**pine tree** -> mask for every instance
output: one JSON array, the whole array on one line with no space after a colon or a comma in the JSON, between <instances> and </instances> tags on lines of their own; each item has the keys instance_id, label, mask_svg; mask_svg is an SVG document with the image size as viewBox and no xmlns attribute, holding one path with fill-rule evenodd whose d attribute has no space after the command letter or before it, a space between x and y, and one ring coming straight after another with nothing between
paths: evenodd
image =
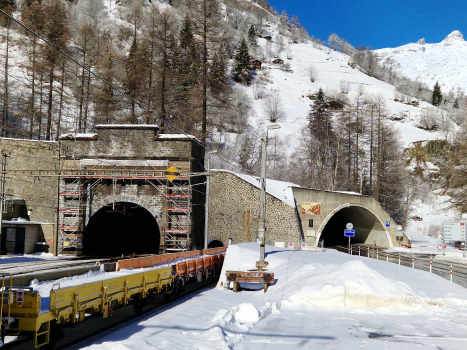
<instances>
[{"instance_id":1,"label":"pine tree","mask_svg":"<svg viewBox=\"0 0 467 350\"><path fill-rule=\"evenodd\" d=\"M441 94L441 89L439 85L438 81L437 81L433 89L432 101L432 105L435 106L439 106L441 103L443 99L442 92Z\"/></svg>"},{"instance_id":2,"label":"pine tree","mask_svg":"<svg viewBox=\"0 0 467 350\"><path fill-rule=\"evenodd\" d=\"M254 47L257 45L256 38L257 35L256 32L254 25L252 24L248 32L248 39L251 45Z\"/></svg>"},{"instance_id":3,"label":"pine tree","mask_svg":"<svg viewBox=\"0 0 467 350\"><path fill-rule=\"evenodd\" d=\"M328 142L333 138L332 123L329 112L328 111L324 93L320 87L317 98L309 114L309 125L311 133L320 142Z\"/></svg>"},{"instance_id":4,"label":"pine tree","mask_svg":"<svg viewBox=\"0 0 467 350\"><path fill-rule=\"evenodd\" d=\"M243 39L240 45L236 56L235 57L234 71L233 75L234 81L240 83L244 83L248 85L250 84L252 76L251 58L248 52L248 48L245 40Z\"/></svg>"}]
</instances>

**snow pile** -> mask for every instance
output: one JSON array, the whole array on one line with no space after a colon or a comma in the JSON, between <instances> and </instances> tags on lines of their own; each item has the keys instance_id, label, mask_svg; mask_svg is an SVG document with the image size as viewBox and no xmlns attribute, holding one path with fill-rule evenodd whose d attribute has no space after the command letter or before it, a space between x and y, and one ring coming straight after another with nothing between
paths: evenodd
<instances>
[{"instance_id":1,"label":"snow pile","mask_svg":"<svg viewBox=\"0 0 467 350\"><path fill-rule=\"evenodd\" d=\"M178 301L157 309L153 314L148 314L119 328L114 332L106 332L99 338L93 338L78 347L96 350L133 349L147 350L218 349L280 350L285 349L381 349L396 350L401 348L411 350L439 348L457 350L465 349L465 330L467 326L467 290L440 277L426 272L389 263L328 250L324 253L311 253L266 246L266 259L269 263L269 271L274 272L275 284L269 287L268 292L243 290L238 293L226 290L219 284L217 288L185 296ZM259 257L259 246L255 242L229 246L220 282L225 282L225 271L230 270L243 270L252 269Z\"/></svg>"},{"instance_id":2,"label":"snow pile","mask_svg":"<svg viewBox=\"0 0 467 350\"><path fill-rule=\"evenodd\" d=\"M269 261L269 270L274 272L276 283L268 288L268 300L276 305L288 305L295 303L305 302L316 307L325 308L354 309L378 309L378 313L391 313L395 310L413 311L418 312L433 305L442 306L443 302L416 293L409 284L384 275L368 265L374 261L358 258L352 258L347 255L340 259L324 265L315 261L320 254L268 247L267 261ZM258 257L259 248L256 243L229 246L224 266L221 276L225 276L226 270L250 270ZM243 305L239 309L221 310L212 322L219 324L256 322L258 317L262 318L262 313ZM327 254L341 254L336 252L328 252ZM225 278L221 277L222 281L225 284ZM248 312L248 316L243 316Z\"/></svg>"},{"instance_id":3,"label":"snow pile","mask_svg":"<svg viewBox=\"0 0 467 350\"><path fill-rule=\"evenodd\" d=\"M312 272L306 264L302 269L307 273L299 271L293 274L300 276L295 280L301 284L295 284L289 290L288 299L292 301L304 300L313 305L323 307L358 308L381 308L392 307L399 310L411 308L419 308L421 303L411 288L403 283L389 279L366 265L361 261L352 261L339 265L328 265L316 270L315 266ZM303 278L307 276L312 278Z\"/></svg>"}]
</instances>

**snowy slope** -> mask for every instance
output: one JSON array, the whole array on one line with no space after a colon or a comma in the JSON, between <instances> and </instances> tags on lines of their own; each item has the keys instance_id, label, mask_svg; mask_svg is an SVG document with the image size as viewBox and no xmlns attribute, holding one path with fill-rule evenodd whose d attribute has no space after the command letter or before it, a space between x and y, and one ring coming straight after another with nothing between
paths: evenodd
<instances>
[{"instance_id":1,"label":"snowy slope","mask_svg":"<svg viewBox=\"0 0 467 350\"><path fill-rule=\"evenodd\" d=\"M187 296L163 309L147 315L99 338L73 348L100 349L170 349L174 350L189 349L270 349L386 349L390 350L439 349L465 349L467 318L467 290L438 276L394 264L341 253L329 250L324 253L292 251L274 247L266 247L270 270L274 272L276 281L266 294L261 291L242 291L236 294L219 287L191 296ZM255 243L229 246L221 277L228 270L252 268L259 255L259 246Z\"/></svg>"},{"instance_id":2,"label":"snowy slope","mask_svg":"<svg viewBox=\"0 0 467 350\"><path fill-rule=\"evenodd\" d=\"M408 117L402 122L394 122L396 126L401 132L403 142L405 146L415 141L443 138L440 133L424 131L415 127L418 118L422 113L422 109L432 106L422 101L419 108L394 101L394 86L376 79L365 74L359 70L351 68L348 63L350 56L320 46L315 47L310 43L292 44L292 60L287 60L284 53L280 54L284 61L290 63L293 73L280 70L278 66L273 64L263 63L263 68L269 69L270 83L265 86L267 91L279 90L281 94L284 110L282 117L277 120L282 129L270 131L271 136L277 135L290 141L289 151L295 150L299 144L298 139L302 128L307 125L311 102L307 95L317 92L321 88L327 93L338 93L341 80L347 80L350 84L350 91L348 95L350 99L356 96L359 86L363 85L366 97L381 95L386 99L389 116L404 114ZM236 88L243 88L252 98L255 115L250 121L253 125L270 124L268 117L264 110L264 100L253 98L253 87L246 88L239 86ZM310 81L308 70L312 64L318 72L318 76L314 83ZM257 39L260 46L266 46L266 39Z\"/></svg>"},{"instance_id":3,"label":"snowy slope","mask_svg":"<svg viewBox=\"0 0 467 350\"><path fill-rule=\"evenodd\" d=\"M376 51L382 61L390 59L394 61L394 64L388 64L398 72L412 79L426 83L431 89L438 80L444 94L453 89L461 88L464 91L467 87L467 43L464 39L462 33L456 30L447 36L444 40L439 43L428 44L422 40L417 43L412 43L395 48L388 48L377 50Z\"/></svg>"}]
</instances>

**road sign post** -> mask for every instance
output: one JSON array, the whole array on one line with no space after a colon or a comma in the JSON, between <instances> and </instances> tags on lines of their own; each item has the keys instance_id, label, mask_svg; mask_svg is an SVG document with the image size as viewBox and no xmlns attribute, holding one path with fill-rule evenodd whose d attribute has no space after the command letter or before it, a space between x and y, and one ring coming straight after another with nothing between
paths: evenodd
<instances>
[{"instance_id":1,"label":"road sign post","mask_svg":"<svg viewBox=\"0 0 467 350\"><path fill-rule=\"evenodd\" d=\"M351 237L355 237L355 230L353 230L353 225L352 223L348 223L346 224L346 228L344 231L344 236L347 237L348 237L348 244L349 256L351 253Z\"/></svg>"},{"instance_id":2,"label":"road sign post","mask_svg":"<svg viewBox=\"0 0 467 350\"><path fill-rule=\"evenodd\" d=\"M399 226L398 224L396 234L396 239L399 243L399 247L401 246L401 242L403 239L403 228L400 224Z\"/></svg>"},{"instance_id":3,"label":"road sign post","mask_svg":"<svg viewBox=\"0 0 467 350\"><path fill-rule=\"evenodd\" d=\"M443 256L444 254L445 241L466 241L466 222L446 222L444 223L443 246Z\"/></svg>"}]
</instances>

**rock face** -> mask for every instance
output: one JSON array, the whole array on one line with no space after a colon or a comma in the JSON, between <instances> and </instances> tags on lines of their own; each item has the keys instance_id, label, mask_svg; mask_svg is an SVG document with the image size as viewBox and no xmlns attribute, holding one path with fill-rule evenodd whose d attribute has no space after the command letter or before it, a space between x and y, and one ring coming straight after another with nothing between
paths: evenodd
<instances>
[{"instance_id":1,"label":"rock face","mask_svg":"<svg viewBox=\"0 0 467 350\"><path fill-rule=\"evenodd\" d=\"M456 30L455 30L446 37L441 43L451 43L457 41L465 41L463 35L460 31Z\"/></svg>"}]
</instances>

